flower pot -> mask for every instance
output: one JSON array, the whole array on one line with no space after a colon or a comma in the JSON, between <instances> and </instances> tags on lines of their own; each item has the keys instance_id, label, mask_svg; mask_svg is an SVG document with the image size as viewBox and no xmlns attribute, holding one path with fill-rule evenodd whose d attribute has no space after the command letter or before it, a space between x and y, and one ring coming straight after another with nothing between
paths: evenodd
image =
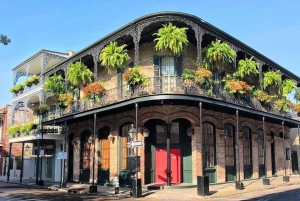
<instances>
[{"instance_id":1,"label":"flower pot","mask_svg":"<svg viewBox=\"0 0 300 201\"><path fill-rule=\"evenodd\" d=\"M297 113L298 117L300 117L300 112Z\"/></svg>"}]
</instances>

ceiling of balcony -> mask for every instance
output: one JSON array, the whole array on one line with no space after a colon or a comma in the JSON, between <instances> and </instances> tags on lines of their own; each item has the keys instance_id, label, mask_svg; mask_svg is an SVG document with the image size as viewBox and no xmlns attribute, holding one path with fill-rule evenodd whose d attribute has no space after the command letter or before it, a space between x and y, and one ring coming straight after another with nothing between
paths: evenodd
<instances>
[{"instance_id":1,"label":"ceiling of balcony","mask_svg":"<svg viewBox=\"0 0 300 201\"><path fill-rule=\"evenodd\" d=\"M31 62L31 63L29 67L29 72L27 73L35 75L39 75L41 71L42 63L40 59L41 58L37 58L35 59ZM51 69L53 66L60 62L60 60L58 59L51 59L46 66L46 69L45 70ZM26 69L27 68L23 67L17 70L20 72L26 73Z\"/></svg>"}]
</instances>

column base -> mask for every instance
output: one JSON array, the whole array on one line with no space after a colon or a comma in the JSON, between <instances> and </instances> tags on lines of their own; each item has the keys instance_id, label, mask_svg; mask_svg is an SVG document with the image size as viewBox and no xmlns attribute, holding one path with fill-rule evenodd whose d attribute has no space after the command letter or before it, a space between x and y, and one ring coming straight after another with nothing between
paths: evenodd
<instances>
[{"instance_id":1,"label":"column base","mask_svg":"<svg viewBox=\"0 0 300 201\"><path fill-rule=\"evenodd\" d=\"M197 194L200 196L208 196L209 194L209 177L207 176L197 176Z\"/></svg>"},{"instance_id":2,"label":"column base","mask_svg":"<svg viewBox=\"0 0 300 201\"><path fill-rule=\"evenodd\" d=\"M44 180L39 180L38 183L39 186L44 186Z\"/></svg>"},{"instance_id":3,"label":"column base","mask_svg":"<svg viewBox=\"0 0 300 201\"><path fill-rule=\"evenodd\" d=\"M62 188L66 188L67 187L67 183L66 182L62 182L60 186Z\"/></svg>"},{"instance_id":4,"label":"column base","mask_svg":"<svg viewBox=\"0 0 300 201\"><path fill-rule=\"evenodd\" d=\"M244 184L241 182L236 182L236 185L235 186L237 190L243 190L244 188Z\"/></svg>"},{"instance_id":5,"label":"column base","mask_svg":"<svg viewBox=\"0 0 300 201\"><path fill-rule=\"evenodd\" d=\"M290 180L289 181L289 176L283 176L283 181L285 182L289 182Z\"/></svg>"},{"instance_id":6,"label":"column base","mask_svg":"<svg viewBox=\"0 0 300 201\"><path fill-rule=\"evenodd\" d=\"M138 180L132 179L132 191L131 196L134 198L138 198L142 197L142 192L141 179L136 179Z\"/></svg>"},{"instance_id":7,"label":"column base","mask_svg":"<svg viewBox=\"0 0 300 201\"><path fill-rule=\"evenodd\" d=\"M97 185L90 185L89 188L89 193L96 193L97 191Z\"/></svg>"},{"instance_id":8,"label":"column base","mask_svg":"<svg viewBox=\"0 0 300 201\"><path fill-rule=\"evenodd\" d=\"M270 185L270 179L264 178L263 181L263 185Z\"/></svg>"}]
</instances>

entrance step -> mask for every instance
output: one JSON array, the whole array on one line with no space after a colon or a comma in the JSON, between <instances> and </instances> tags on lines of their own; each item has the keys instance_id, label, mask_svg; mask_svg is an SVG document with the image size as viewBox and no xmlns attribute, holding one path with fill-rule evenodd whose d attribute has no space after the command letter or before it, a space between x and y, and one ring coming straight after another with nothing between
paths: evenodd
<instances>
[{"instance_id":1,"label":"entrance step","mask_svg":"<svg viewBox=\"0 0 300 201\"><path fill-rule=\"evenodd\" d=\"M171 184L171 186L167 186L166 183L150 183L152 184L143 185L142 188L144 190L155 190L172 189L180 189L193 188L197 187L197 185L189 183L183 183L175 184Z\"/></svg>"}]
</instances>

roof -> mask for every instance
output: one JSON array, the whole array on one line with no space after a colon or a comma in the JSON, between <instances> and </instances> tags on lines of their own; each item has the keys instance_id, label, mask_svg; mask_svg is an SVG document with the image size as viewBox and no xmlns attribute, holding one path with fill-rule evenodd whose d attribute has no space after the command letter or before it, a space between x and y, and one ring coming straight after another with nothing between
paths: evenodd
<instances>
[{"instance_id":1,"label":"roof","mask_svg":"<svg viewBox=\"0 0 300 201\"><path fill-rule=\"evenodd\" d=\"M56 54L54 55L68 56L68 54L67 53L63 53L49 50L41 49L43 50L41 50L21 63L12 69L12 71L14 71L21 67L25 64L41 55L41 54L45 53Z\"/></svg>"},{"instance_id":2,"label":"roof","mask_svg":"<svg viewBox=\"0 0 300 201\"><path fill-rule=\"evenodd\" d=\"M253 56L263 61L271 67L281 71L289 77L293 79L298 82L300 82L300 77L299 77L267 57L252 48L235 38L214 26L208 23L202 19L196 16L190 14L179 12L165 11L163 12L158 12L146 15L136 19L113 32L105 36L88 46L78 52L71 57L70 57L63 61L57 64L54 68L64 63L81 54L102 42L103 41L133 25L138 23L139 22L149 18L164 16L172 16L183 17L190 20L211 32L216 34L218 36L222 36L221 40L226 40L246 51Z\"/></svg>"}]
</instances>

